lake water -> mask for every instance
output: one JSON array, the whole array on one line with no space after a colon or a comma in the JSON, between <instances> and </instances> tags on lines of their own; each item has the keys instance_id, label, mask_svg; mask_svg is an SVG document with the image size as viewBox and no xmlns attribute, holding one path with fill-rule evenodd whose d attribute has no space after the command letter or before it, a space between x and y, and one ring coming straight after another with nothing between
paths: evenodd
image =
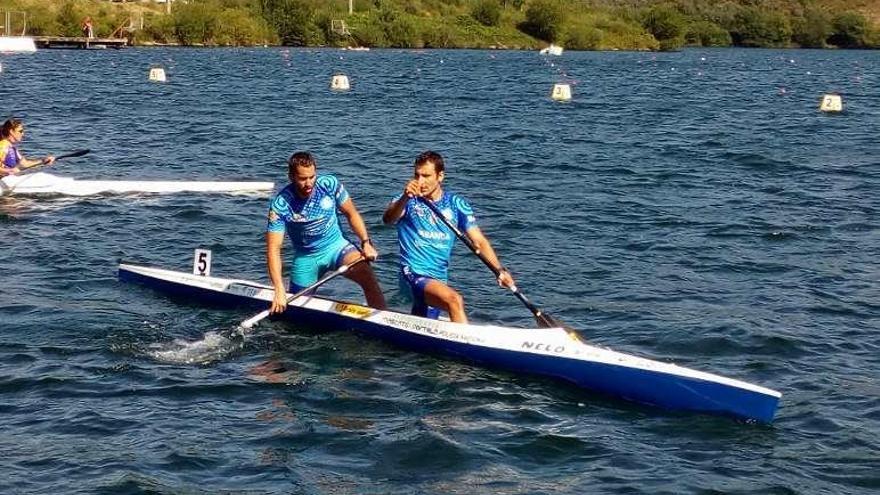
<instances>
[{"instance_id":1,"label":"lake water","mask_svg":"<svg viewBox=\"0 0 880 495\"><path fill-rule=\"evenodd\" d=\"M375 267L392 305L404 307L396 293L395 232L379 219L388 200L402 190L417 152L431 148L447 157L447 188L469 197L481 225L526 295L594 343L767 386L784 394L774 424L762 426L702 415L675 413L601 397L563 384L407 351L345 332L266 321L241 348L205 364L166 363L152 357L155 348L230 328L249 315L174 299L115 280L119 259L189 271L194 247L213 250L213 274L264 281L265 196L195 195L0 199L0 474L1 493L581 494L614 493L861 494L880 490L880 344L880 227L880 51L688 50L676 53L566 53L550 60L533 52L375 50L356 53L333 50L265 48L50 51L0 57L0 109L26 121L25 154L33 157L90 147L87 157L58 161L53 172L82 179L246 180L285 181L284 160L296 149L315 152L321 171L334 173L346 183L383 256ZM463 246L457 246L450 277L465 296L472 321L531 326L531 316ZM288 369L281 384L258 381L253 370L269 361ZM823 93L840 92L846 110L837 116L817 111ZM338 297L359 298L349 281L334 281L322 291ZM553 102L548 95L557 81L572 84L572 102ZM349 75L352 91L331 93L329 81L337 71ZM150 66L165 67L168 83L148 82Z\"/></svg>"}]
</instances>

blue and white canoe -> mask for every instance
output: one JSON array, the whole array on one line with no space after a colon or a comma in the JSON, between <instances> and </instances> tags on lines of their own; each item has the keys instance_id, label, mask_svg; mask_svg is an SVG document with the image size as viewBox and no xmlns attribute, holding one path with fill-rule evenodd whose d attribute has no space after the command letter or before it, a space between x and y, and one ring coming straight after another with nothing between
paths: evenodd
<instances>
[{"instance_id":1,"label":"blue and white canoe","mask_svg":"<svg viewBox=\"0 0 880 495\"><path fill-rule=\"evenodd\" d=\"M355 331L413 350L444 354L492 367L556 378L605 395L676 411L690 411L728 416L751 422L771 423L781 396L779 392L749 383L658 361L638 357L587 344L571 336L562 328L515 328L490 325L461 324L424 318L398 312L378 310L361 305L313 296L295 300L281 316L304 325ZM119 280L135 282L189 301L265 309L273 298L273 289L269 286L244 280L229 279L127 264L119 264Z\"/></svg>"}]
</instances>

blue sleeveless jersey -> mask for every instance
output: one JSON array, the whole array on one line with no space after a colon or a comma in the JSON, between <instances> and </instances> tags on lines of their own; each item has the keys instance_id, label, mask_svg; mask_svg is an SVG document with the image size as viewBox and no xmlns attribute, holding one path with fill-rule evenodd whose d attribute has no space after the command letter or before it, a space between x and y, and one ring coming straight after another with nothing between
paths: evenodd
<instances>
[{"instance_id":1,"label":"blue sleeveless jersey","mask_svg":"<svg viewBox=\"0 0 880 495\"><path fill-rule=\"evenodd\" d=\"M307 199L296 196L294 184L290 184L280 191L270 202L267 232L286 232L297 253L313 253L334 245L344 240L340 227L337 211L342 204L349 199L349 195L340 181L334 175L318 175L311 195Z\"/></svg>"},{"instance_id":2,"label":"blue sleeveless jersey","mask_svg":"<svg viewBox=\"0 0 880 495\"><path fill-rule=\"evenodd\" d=\"M430 277L444 282L448 281L448 267L453 247L456 241L455 234L425 205L415 198L407 200L403 216L396 223L402 266L419 275ZM469 202L460 196L444 191L443 195L435 204L449 221L465 234L469 228L478 226ZM403 194L396 197L393 201L397 201Z\"/></svg>"},{"instance_id":3,"label":"blue sleeveless jersey","mask_svg":"<svg viewBox=\"0 0 880 495\"><path fill-rule=\"evenodd\" d=\"M2 162L2 166L6 168L14 168L19 165L20 161L20 155L16 147L11 144L7 142L7 145L5 149L5 154L4 158Z\"/></svg>"}]
</instances>

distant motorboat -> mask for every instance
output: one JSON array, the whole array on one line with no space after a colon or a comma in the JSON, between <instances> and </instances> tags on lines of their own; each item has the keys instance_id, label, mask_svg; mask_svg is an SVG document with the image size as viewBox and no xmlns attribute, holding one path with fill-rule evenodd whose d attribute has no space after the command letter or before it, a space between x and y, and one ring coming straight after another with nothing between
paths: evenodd
<instances>
[{"instance_id":1,"label":"distant motorboat","mask_svg":"<svg viewBox=\"0 0 880 495\"><path fill-rule=\"evenodd\" d=\"M549 46L543 49L538 52L542 55L548 55L561 56L563 52L563 48L560 46L554 44L550 44Z\"/></svg>"},{"instance_id":2,"label":"distant motorboat","mask_svg":"<svg viewBox=\"0 0 880 495\"><path fill-rule=\"evenodd\" d=\"M352 46L347 46L341 49L351 51L368 51L371 49L368 47L360 46L350 47Z\"/></svg>"}]
</instances>

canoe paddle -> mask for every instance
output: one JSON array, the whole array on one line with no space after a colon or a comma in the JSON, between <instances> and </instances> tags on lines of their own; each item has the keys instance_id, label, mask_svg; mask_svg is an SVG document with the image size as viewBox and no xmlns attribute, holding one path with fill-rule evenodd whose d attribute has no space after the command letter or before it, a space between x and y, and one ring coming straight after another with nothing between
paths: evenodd
<instances>
[{"instance_id":1,"label":"canoe paddle","mask_svg":"<svg viewBox=\"0 0 880 495\"><path fill-rule=\"evenodd\" d=\"M500 270L492 265L484 255L480 251L470 238L465 235L454 225L448 220L434 203L426 198L422 197L417 198L430 209L456 236L460 240L495 274L496 278L500 275ZM514 285L508 288L533 314L539 327L550 328L562 328L574 337L580 340L580 337L574 329L563 324L554 318L546 314L539 308L529 301L529 299Z\"/></svg>"},{"instance_id":2,"label":"canoe paddle","mask_svg":"<svg viewBox=\"0 0 880 495\"><path fill-rule=\"evenodd\" d=\"M296 299L308 293L332 279L347 272L353 266L365 260L364 256L359 258L352 262L341 266L336 270L326 274L313 284L291 295L287 299L287 303L289 304ZM270 310L264 310L239 324L238 329L243 336L245 332L270 315Z\"/></svg>"}]
</instances>

